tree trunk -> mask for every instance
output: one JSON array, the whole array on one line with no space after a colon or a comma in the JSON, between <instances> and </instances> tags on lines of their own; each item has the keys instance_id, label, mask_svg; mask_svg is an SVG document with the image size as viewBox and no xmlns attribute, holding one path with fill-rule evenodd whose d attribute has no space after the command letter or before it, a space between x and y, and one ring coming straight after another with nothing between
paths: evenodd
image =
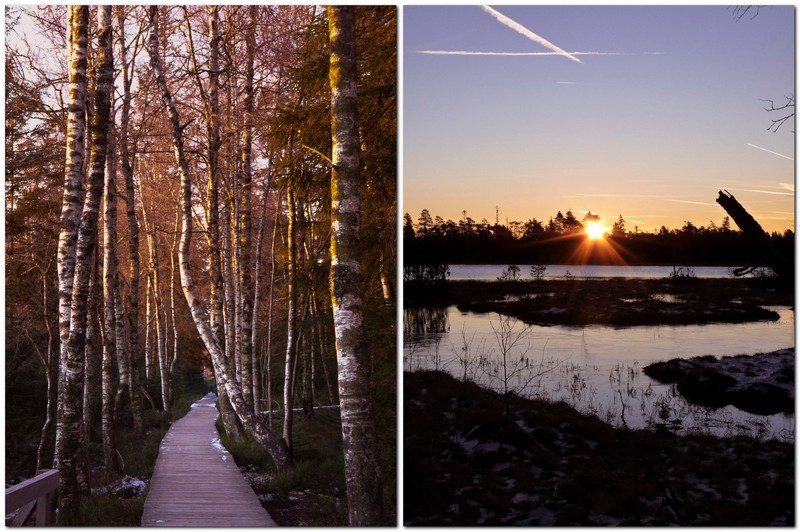
<instances>
[{"instance_id":1,"label":"tree trunk","mask_svg":"<svg viewBox=\"0 0 800 532\"><path fill-rule=\"evenodd\" d=\"M146 290L145 331L144 358L145 356L145 375L147 380L154 379L154 367L152 354L152 337L151 330L152 320L152 288L151 277L148 271L146 278L147 280Z\"/></svg>"},{"instance_id":2,"label":"tree trunk","mask_svg":"<svg viewBox=\"0 0 800 532\"><path fill-rule=\"evenodd\" d=\"M287 310L287 332L283 398L284 408L283 437L292 452L292 434L294 395L293 387L297 340L296 321L297 310L296 265L297 252L296 247L296 213L294 191L290 183L287 192L287 210L288 214L287 241L288 252L287 263L287 289L288 293Z\"/></svg>"},{"instance_id":3,"label":"tree trunk","mask_svg":"<svg viewBox=\"0 0 800 532\"><path fill-rule=\"evenodd\" d=\"M142 205L142 220L144 227L149 254L148 277L148 287L150 291L148 297L153 299L148 301L148 312L151 318L147 319L149 328L149 319L154 319L156 336L155 341L155 348L156 354L155 359L157 363L159 372L163 412L168 413L170 408L169 372L166 364L167 356L165 352L166 345L165 332L165 325L163 317L163 303L161 295L160 267L157 244L155 237L155 226L149 223L145 206ZM148 328L145 348L145 357L151 357L149 351L152 347L151 333ZM155 372L153 368L151 375Z\"/></svg>"},{"instance_id":4,"label":"tree trunk","mask_svg":"<svg viewBox=\"0 0 800 532\"><path fill-rule=\"evenodd\" d=\"M84 354L86 335L89 281L91 275L93 254L97 246L97 227L99 206L102 194L108 136L110 98L113 87L113 63L111 47L111 6L105 6L99 9L98 38L97 81L95 91L95 111L92 121L92 147L90 157L91 172L77 239L71 313L66 359L63 368L64 376L61 397L62 409L59 421L61 437L57 451L60 484L59 489L60 507L59 520L71 518L77 510L80 496L78 490L77 463L81 437L82 403L82 390L84 374Z\"/></svg>"},{"instance_id":5,"label":"tree trunk","mask_svg":"<svg viewBox=\"0 0 800 532\"><path fill-rule=\"evenodd\" d=\"M174 374L174 367L177 361L178 353L179 335L176 323L175 300L175 295L176 275L177 271L176 264L176 249L178 238L178 233L180 225L180 213L176 211L176 217L174 229L174 235L172 245L170 251L170 309L171 321L173 332L173 356L169 366L170 374Z\"/></svg>"},{"instance_id":6,"label":"tree trunk","mask_svg":"<svg viewBox=\"0 0 800 532\"><path fill-rule=\"evenodd\" d=\"M355 8L351 6L327 6L330 43L330 69L332 140L332 168L331 184L332 206L331 269L330 280L338 365L340 406L348 506L350 526L380 525L383 519L382 489L377 436L373 416L370 389L370 358L363 330L363 305L360 293L360 263L359 233L360 187L357 88L355 37Z\"/></svg>"},{"instance_id":7,"label":"tree trunk","mask_svg":"<svg viewBox=\"0 0 800 532\"><path fill-rule=\"evenodd\" d=\"M128 300L129 304L128 321L129 387L134 430L137 434L143 431L143 411L141 394L139 340L139 332L138 327L140 270L139 251L139 232L135 206L135 190L131 158L128 141L128 131L130 119L132 74L129 72L125 34L124 6L118 5L116 9L119 35L119 51L122 79L123 95L120 122L120 130L119 149L122 173L125 180L129 251L129 261Z\"/></svg>"},{"instance_id":8,"label":"tree trunk","mask_svg":"<svg viewBox=\"0 0 800 532\"><path fill-rule=\"evenodd\" d=\"M246 54L244 98L244 127L241 152L241 182L239 216L237 227L239 256L238 267L241 308L240 321L240 353L242 378L241 383L244 399L247 404L253 405L254 412L259 411L254 403L253 388L254 381L252 367L253 353L253 290L251 272L251 241L252 223L251 218L252 144L254 93L253 85L255 44L254 39L255 25L257 21L257 6L251 5L249 9L251 27L245 32Z\"/></svg>"},{"instance_id":9,"label":"tree trunk","mask_svg":"<svg viewBox=\"0 0 800 532\"><path fill-rule=\"evenodd\" d=\"M112 360L118 359L116 296L116 243L117 239L116 222L116 184L113 172L108 163L105 174L104 214L103 219L104 230L103 249L103 298L105 305L103 320L102 391L102 433L104 465L108 471L116 471L115 449L113 444L114 422L117 414L113 399L113 367ZM120 393L124 388L123 372L120 366Z\"/></svg>"},{"instance_id":10,"label":"tree trunk","mask_svg":"<svg viewBox=\"0 0 800 532\"><path fill-rule=\"evenodd\" d=\"M207 120L208 159L207 172L207 200L206 211L208 220L209 272L211 279L210 301L211 313L211 330L220 346L225 347L224 304L224 289L221 256L221 241L219 223L219 213L218 184L216 174L219 168L218 161L220 140L219 125L218 80L219 71L218 60L218 6L209 6L209 30L210 34L209 57L209 82Z\"/></svg>"},{"instance_id":11,"label":"tree trunk","mask_svg":"<svg viewBox=\"0 0 800 532\"><path fill-rule=\"evenodd\" d=\"M244 403L239 383L229 377L234 374L231 363L226 357L213 332L208 317L197 295L189 261L192 229L192 189L188 163L185 157L183 145L183 129L164 76L158 51L158 6L149 6L149 14L152 26L149 41L148 50L158 89L170 119L176 163L181 182L181 196L182 216L181 237L179 249L179 262L182 288L198 332L211 356L219 389L224 388L230 398L232 406L246 431L270 453L279 471L285 471L294 467L286 442L264 427Z\"/></svg>"},{"instance_id":12,"label":"tree trunk","mask_svg":"<svg viewBox=\"0 0 800 532\"><path fill-rule=\"evenodd\" d=\"M67 351L70 324L77 237L82 209L84 176L86 124L85 120L86 110L88 25L88 6L70 6L69 11L68 51L69 71L69 96L67 114L66 151L65 176L57 257L58 286L59 294L59 329L60 347L58 381L58 391L59 399L57 408L60 416L62 405L60 398L63 393L63 380L66 375ZM61 423L56 424L55 447L59 446L61 434ZM57 467L57 452L53 465Z\"/></svg>"},{"instance_id":13,"label":"tree trunk","mask_svg":"<svg viewBox=\"0 0 800 532\"><path fill-rule=\"evenodd\" d=\"M260 219L256 246L253 299L253 307L251 329L251 344L254 351L252 359L252 377L254 410L257 414L262 410L261 401L261 388L260 384L261 378L260 366L259 361L263 361L263 357L255 355L255 349L257 345L258 331L258 314L260 303L260 281L262 249L268 199L271 181L271 176L268 175L265 183L262 210Z\"/></svg>"},{"instance_id":14,"label":"tree trunk","mask_svg":"<svg viewBox=\"0 0 800 532\"><path fill-rule=\"evenodd\" d=\"M272 421L272 385L271 374L272 334L275 276L276 265L275 256L275 246L279 227L278 220L281 209L281 197L278 193L273 226L273 231L270 255L270 277L268 315L266 349L266 383L268 410L268 422L271 427Z\"/></svg>"},{"instance_id":15,"label":"tree trunk","mask_svg":"<svg viewBox=\"0 0 800 532\"><path fill-rule=\"evenodd\" d=\"M47 385L47 395L46 418L41 430L40 442L37 449L37 472L49 467L47 463L52 464L52 460L46 459L53 454L48 452L51 438L51 431L56 418L58 368L55 358L55 339L51 322L48 316L48 290L47 269L42 269L42 283L43 295L42 306L42 315L46 328L48 336L47 350L46 355L42 362L44 366Z\"/></svg>"},{"instance_id":16,"label":"tree trunk","mask_svg":"<svg viewBox=\"0 0 800 532\"><path fill-rule=\"evenodd\" d=\"M169 413L170 409L170 379L167 361L167 355L165 352L166 343L164 327L165 327L162 310L162 305L160 294L160 287L159 278L157 274L158 268L157 263L154 271L152 284L154 292L155 312L156 346L157 358L160 378L163 412Z\"/></svg>"},{"instance_id":17,"label":"tree trunk","mask_svg":"<svg viewBox=\"0 0 800 532\"><path fill-rule=\"evenodd\" d=\"M99 255L95 253L93 270L90 280L88 311L84 365L83 406L83 420L82 447L84 451L88 449L93 418L91 406L92 400L92 393L96 385L95 381L97 362L102 360L102 353L98 361L98 347L103 342L97 343L99 318L99 296L98 291L100 284L99 274L100 276Z\"/></svg>"}]
</instances>

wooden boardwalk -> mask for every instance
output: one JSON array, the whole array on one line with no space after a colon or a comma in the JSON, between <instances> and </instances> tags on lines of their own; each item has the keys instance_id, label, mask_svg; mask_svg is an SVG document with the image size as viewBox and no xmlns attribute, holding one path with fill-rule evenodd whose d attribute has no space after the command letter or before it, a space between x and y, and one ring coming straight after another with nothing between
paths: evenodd
<instances>
[{"instance_id":1,"label":"wooden boardwalk","mask_svg":"<svg viewBox=\"0 0 800 532\"><path fill-rule=\"evenodd\" d=\"M146 499L141 522L141 526L208 526L221 527L244 526L277 526L269 515L261 506L255 494L227 451L220 442L215 424L218 414L215 404L216 396L210 394L193 404L189 413L174 423L162 440L149 492Z\"/></svg>"}]
</instances>

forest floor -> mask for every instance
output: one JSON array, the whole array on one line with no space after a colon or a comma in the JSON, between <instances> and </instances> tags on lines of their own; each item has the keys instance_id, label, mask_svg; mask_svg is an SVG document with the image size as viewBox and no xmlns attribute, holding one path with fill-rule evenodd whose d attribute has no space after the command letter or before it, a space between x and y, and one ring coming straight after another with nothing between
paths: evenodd
<instances>
[{"instance_id":1,"label":"forest floor","mask_svg":"<svg viewBox=\"0 0 800 532\"><path fill-rule=\"evenodd\" d=\"M293 438L293 452L296 468L292 471L276 474L271 460L264 450L254 443L249 437L235 442L223 435L222 440L264 507L279 526L347 526L348 521L341 434L341 424L338 408L322 407L314 409L313 416L297 412L294 419ZM381 442L381 463L384 485L384 507L387 511L386 525L396 524L395 482L396 432L383 431ZM273 423L277 424L281 420L277 418Z\"/></svg>"},{"instance_id":2,"label":"forest floor","mask_svg":"<svg viewBox=\"0 0 800 532\"><path fill-rule=\"evenodd\" d=\"M723 279L700 279L693 277L670 279L579 279L496 281L448 281L445 290L439 291L409 290L403 303L407 307L456 305L460 311L485 312L496 312L517 318L528 324L547 325L583 325L596 324L616 326L699 324L717 322L732 323L778 319L778 314L764 307L772 305L794 306L794 294L791 287L782 286L773 278Z\"/></svg>"},{"instance_id":3,"label":"forest floor","mask_svg":"<svg viewBox=\"0 0 800 532\"><path fill-rule=\"evenodd\" d=\"M793 444L774 440L763 441L744 436L722 438L702 434L676 435L664 428L653 431L612 427L595 417L582 414L566 404L503 395L439 372L404 373L404 487L404 521L409 526L455 525L595 525L708 525L793 526L795 461Z\"/></svg>"}]
</instances>

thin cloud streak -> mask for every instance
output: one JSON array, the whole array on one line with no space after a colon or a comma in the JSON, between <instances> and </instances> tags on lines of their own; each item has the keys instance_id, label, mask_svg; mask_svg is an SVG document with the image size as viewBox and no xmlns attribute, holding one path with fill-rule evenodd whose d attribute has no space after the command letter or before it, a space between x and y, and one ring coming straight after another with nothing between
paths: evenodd
<instances>
[{"instance_id":1,"label":"thin cloud streak","mask_svg":"<svg viewBox=\"0 0 800 532\"><path fill-rule=\"evenodd\" d=\"M544 46L549 49L574 61L580 63L584 63L574 55L569 53L511 19L500 13L487 5L482 5L482 9L488 13L501 23L523 35L533 41Z\"/></svg>"},{"instance_id":2,"label":"thin cloud streak","mask_svg":"<svg viewBox=\"0 0 800 532\"><path fill-rule=\"evenodd\" d=\"M772 154L789 160L794 161L794 158L781 154L753 144L749 143L747 145L749 146L766 152Z\"/></svg>"},{"instance_id":3,"label":"thin cloud streak","mask_svg":"<svg viewBox=\"0 0 800 532\"><path fill-rule=\"evenodd\" d=\"M789 196L794 196L794 192L780 192L763 190L755 189L729 189L732 190L746 192L766 194L776 195Z\"/></svg>"},{"instance_id":4,"label":"thin cloud streak","mask_svg":"<svg viewBox=\"0 0 800 532\"><path fill-rule=\"evenodd\" d=\"M713 206L716 205L712 203L693 201L685 200L671 199L665 199L665 201L681 203L699 205L709 206Z\"/></svg>"},{"instance_id":5,"label":"thin cloud streak","mask_svg":"<svg viewBox=\"0 0 800 532\"><path fill-rule=\"evenodd\" d=\"M472 51L456 50L452 51L444 50L420 50L415 52L419 54L436 55L450 55L473 56L541 56L560 56L565 54L558 52L503 52L481 51ZM583 55L606 56L638 55L633 53L611 52L589 51L575 51L573 52L564 52L574 56Z\"/></svg>"},{"instance_id":6,"label":"thin cloud streak","mask_svg":"<svg viewBox=\"0 0 800 532\"><path fill-rule=\"evenodd\" d=\"M646 194L629 194L607 193L580 193L576 194L563 196L568 198L573 197L585 197L608 198L658 198L662 197L658 195Z\"/></svg>"}]
</instances>

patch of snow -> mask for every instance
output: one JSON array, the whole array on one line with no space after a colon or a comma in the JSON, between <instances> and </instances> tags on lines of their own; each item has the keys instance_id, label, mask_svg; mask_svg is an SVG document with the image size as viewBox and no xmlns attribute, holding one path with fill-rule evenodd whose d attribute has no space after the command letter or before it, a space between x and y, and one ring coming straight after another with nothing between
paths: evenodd
<instances>
[{"instance_id":1,"label":"patch of snow","mask_svg":"<svg viewBox=\"0 0 800 532\"><path fill-rule=\"evenodd\" d=\"M498 463L493 466L492 471L496 473L499 472L506 470L514 466L510 463Z\"/></svg>"},{"instance_id":2,"label":"patch of snow","mask_svg":"<svg viewBox=\"0 0 800 532\"><path fill-rule=\"evenodd\" d=\"M515 422L518 427L519 428L526 434L531 434L534 430L534 428L529 427L527 424L524 420L517 419Z\"/></svg>"},{"instance_id":3,"label":"patch of snow","mask_svg":"<svg viewBox=\"0 0 800 532\"><path fill-rule=\"evenodd\" d=\"M115 495L130 498L138 497L144 493L148 485L143 480L125 475L120 481L111 491Z\"/></svg>"},{"instance_id":4,"label":"patch of snow","mask_svg":"<svg viewBox=\"0 0 800 532\"><path fill-rule=\"evenodd\" d=\"M539 507L528 513L528 518L524 524L551 527L555 525L555 513L547 507Z\"/></svg>"},{"instance_id":5,"label":"patch of snow","mask_svg":"<svg viewBox=\"0 0 800 532\"><path fill-rule=\"evenodd\" d=\"M484 442L480 443L475 447L475 451L487 453L497 452L501 448L502 444L499 442L490 441L488 442Z\"/></svg>"},{"instance_id":6,"label":"patch of snow","mask_svg":"<svg viewBox=\"0 0 800 532\"><path fill-rule=\"evenodd\" d=\"M454 503L448 507L448 511L453 514L458 514L460 513L460 509L458 504Z\"/></svg>"},{"instance_id":7,"label":"patch of snow","mask_svg":"<svg viewBox=\"0 0 800 532\"><path fill-rule=\"evenodd\" d=\"M553 442L556 446L560 447L563 449L569 450L571 449L575 449L576 446L562 439L558 439Z\"/></svg>"},{"instance_id":8,"label":"patch of snow","mask_svg":"<svg viewBox=\"0 0 800 532\"><path fill-rule=\"evenodd\" d=\"M513 504L520 504L526 502L537 503L540 497L536 495L532 495L520 493L516 493L512 498L510 502Z\"/></svg>"},{"instance_id":9,"label":"patch of snow","mask_svg":"<svg viewBox=\"0 0 800 532\"><path fill-rule=\"evenodd\" d=\"M622 521L622 519L605 515L593 513L594 514L589 515L588 518L592 525L601 526L618 526Z\"/></svg>"},{"instance_id":10,"label":"patch of snow","mask_svg":"<svg viewBox=\"0 0 800 532\"><path fill-rule=\"evenodd\" d=\"M300 500L306 497L311 494L311 490L309 489L304 489L306 490L298 491L294 491L290 492L289 497L288 495L289 500L293 501Z\"/></svg>"},{"instance_id":11,"label":"patch of snow","mask_svg":"<svg viewBox=\"0 0 800 532\"><path fill-rule=\"evenodd\" d=\"M229 453L225 447L221 443L219 438L217 437L211 439L211 446L220 451L223 461L227 461L227 457Z\"/></svg>"},{"instance_id":12,"label":"patch of snow","mask_svg":"<svg viewBox=\"0 0 800 532\"><path fill-rule=\"evenodd\" d=\"M485 508L481 507L480 509L479 507L480 514L475 523L479 525L484 523L489 519L497 515L493 512L488 512Z\"/></svg>"},{"instance_id":13,"label":"patch of snow","mask_svg":"<svg viewBox=\"0 0 800 532\"><path fill-rule=\"evenodd\" d=\"M461 442L461 448L465 450L466 452L470 453L481 443L477 440L465 440Z\"/></svg>"},{"instance_id":14,"label":"patch of snow","mask_svg":"<svg viewBox=\"0 0 800 532\"><path fill-rule=\"evenodd\" d=\"M746 479L742 478L736 478L731 481L736 484L736 488L739 495L740 501L742 504L746 504L749 499L747 487Z\"/></svg>"}]
</instances>

